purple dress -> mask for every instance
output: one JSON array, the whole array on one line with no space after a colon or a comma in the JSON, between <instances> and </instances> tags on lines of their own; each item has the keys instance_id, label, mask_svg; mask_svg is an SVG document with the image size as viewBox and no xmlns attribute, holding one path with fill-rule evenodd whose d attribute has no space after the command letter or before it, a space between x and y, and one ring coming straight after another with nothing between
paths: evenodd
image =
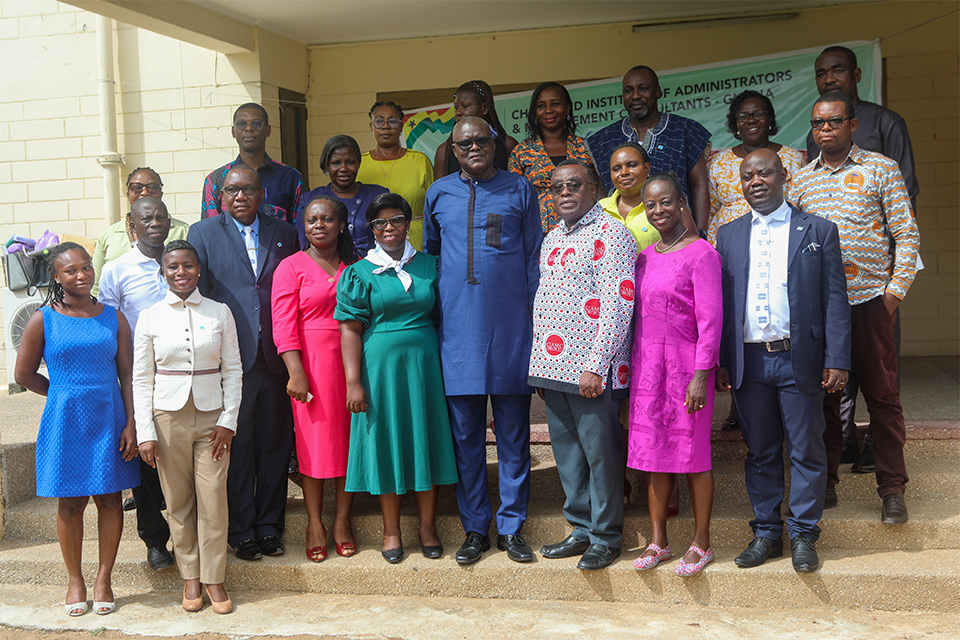
<instances>
[{"instance_id":1,"label":"purple dress","mask_svg":"<svg viewBox=\"0 0 960 640\"><path fill-rule=\"evenodd\" d=\"M653 244L638 256L635 276L637 291L632 367L628 466L640 470L665 473L697 473L711 470L711 433L714 398L714 371L710 373L706 382L706 401L703 410L688 415L684 404L687 388L696 370L713 370L718 361L722 321L721 260L713 247L705 240L698 240L680 250L664 254L657 253Z\"/></svg>"}]
</instances>

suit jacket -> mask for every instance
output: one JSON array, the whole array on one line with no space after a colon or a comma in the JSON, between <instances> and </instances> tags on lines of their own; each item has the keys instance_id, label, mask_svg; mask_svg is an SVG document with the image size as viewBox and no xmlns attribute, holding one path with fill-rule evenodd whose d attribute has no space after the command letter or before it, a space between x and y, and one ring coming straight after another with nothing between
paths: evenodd
<instances>
[{"instance_id":1,"label":"suit jacket","mask_svg":"<svg viewBox=\"0 0 960 640\"><path fill-rule=\"evenodd\" d=\"M822 369L827 368L850 370L851 345L850 307L848 302L837 227L834 223L818 216L804 213L791 204L788 259L788 295L790 319L790 355L797 387L803 393L815 393L821 389ZM730 371L732 388L739 389L743 378L743 331L745 319L748 280L752 215L748 214L719 228L716 247L723 261L722 280L725 323L721 343L720 364Z\"/></svg>"},{"instance_id":2,"label":"suit jacket","mask_svg":"<svg viewBox=\"0 0 960 640\"><path fill-rule=\"evenodd\" d=\"M222 213L192 224L187 239L199 252L201 267L199 289L202 295L227 305L232 312L235 320L244 372L249 371L257 358L258 340L262 340L264 354L267 366L275 373L285 375L287 371L274 345L271 306L273 273L282 260L299 250L296 228L286 222L258 213L260 224L257 256L258 272L253 273L241 234L228 213Z\"/></svg>"}]
</instances>

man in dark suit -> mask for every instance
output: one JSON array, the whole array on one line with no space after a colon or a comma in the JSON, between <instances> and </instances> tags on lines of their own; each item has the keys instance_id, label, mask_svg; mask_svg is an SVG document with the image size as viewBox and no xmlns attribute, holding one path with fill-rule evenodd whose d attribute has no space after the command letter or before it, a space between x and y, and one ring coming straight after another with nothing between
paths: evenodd
<instances>
[{"instance_id":1,"label":"man in dark suit","mask_svg":"<svg viewBox=\"0 0 960 640\"><path fill-rule=\"evenodd\" d=\"M751 524L755 538L734 561L740 567L756 567L770 557L781 557L783 522L780 511L784 495L783 442L786 437L791 469L790 514L786 520L795 571L815 571L820 564L814 544L819 537L826 484L827 461L823 436L825 424L822 408L824 393L836 393L844 387L850 366L850 314L836 224L816 216L806 214L784 201L785 171L776 153L763 148L747 155L740 167L741 186L752 213L719 228L716 247L723 260L724 333L722 339L717 389L731 390L742 421L742 433L748 448L745 470L747 489L755 513Z\"/></svg>"},{"instance_id":2,"label":"man in dark suit","mask_svg":"<svg viewBox=\"0 0 960 640\"><path fill-rule=\"evenodd\" d=\"M187 238L198 250L202 267L199 288L203 295L228 305L235 318L243 367L243 387L238 428L233 443L228 480L229 524L228 540L240 559L255 560L265 555L283 555L284 547L280 539L283 533L287 488L287 470L293 435L291 406L286 393L287 373L274 345L272 333L271 298L273 274L280 261L298 251L297 231L292 225L258 212L264 193L259 173L243 165L229 170L220 193L226 212L193 224Z\"/></svg>"}]
</instances>

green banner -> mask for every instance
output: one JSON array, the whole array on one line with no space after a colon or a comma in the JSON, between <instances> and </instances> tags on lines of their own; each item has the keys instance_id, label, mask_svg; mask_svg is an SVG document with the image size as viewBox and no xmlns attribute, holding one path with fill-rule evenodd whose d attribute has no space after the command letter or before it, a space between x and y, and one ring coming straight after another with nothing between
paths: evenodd
<instances>
[{"instance_id":1,"label":"green banner","mask_svg":"<svg viewBox=\"0 0 960 640\"><path fill-rule=\"evenodd\" d=\"M823 46L808 49L658 72L663 95L659 102L660 112L675 113L695 120L711 131L714 150L738 144L726 127L726 117L731 99L744 90L757 90L772 99L780 131L772 138L778 143L804 150L812 106L818 95L814 75L814 63ZM574 102L579 135L584 137L625 116L621 99L621 77L566 86ZM453 105L440 105L409 113L404 125L407 146L425 152L432 159L436 148L449 134L453 126ZM858 92L862 99L879 102L880 44L858 41L842 43L856 53L862 74ZM521 141L527 136L525 126L531 91L496 96L496 105L501 121L509 134Z\"/></svg>"}]
</instances>

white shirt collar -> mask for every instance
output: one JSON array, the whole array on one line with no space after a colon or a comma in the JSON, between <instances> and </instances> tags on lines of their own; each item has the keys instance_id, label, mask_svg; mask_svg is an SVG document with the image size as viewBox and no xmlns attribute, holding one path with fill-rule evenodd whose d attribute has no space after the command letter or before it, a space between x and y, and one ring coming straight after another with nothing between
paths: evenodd
<instances>
[{"instance_id":1,"label":"white shirt collar","mask_svg":"<svg viewBox=\"0 0 960 640\"><path fill-rule=\"evenodd\" d=\"M198 289L195 289L185 300L180 298L177 294L169 290L165 293L164 302L170 305L184 304L188 303L192 305L197 305L202 302L203 298Z\"/></svg>"},{"instance_id":2,"label":"white shirt collar","mask_svg":"<svg viewBox=\"0 0 960 640\"><path fill-rule=\"evenodd\" d=\"M765 216L759 213L751 208L752 218L752 222L763 220L768 222L784 222L789 218L790 210L789 205L785 199L779 207L769 214Z\"/></svg>"}]
</instances>

